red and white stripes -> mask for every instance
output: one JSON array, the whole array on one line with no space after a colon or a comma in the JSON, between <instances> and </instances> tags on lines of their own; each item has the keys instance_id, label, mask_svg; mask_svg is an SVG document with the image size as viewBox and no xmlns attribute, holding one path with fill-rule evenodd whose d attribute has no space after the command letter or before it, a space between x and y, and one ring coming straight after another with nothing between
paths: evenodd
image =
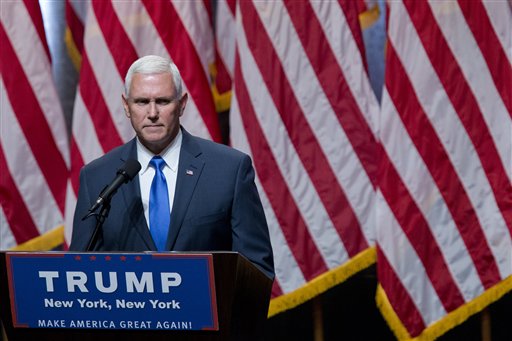
<instances>
[{"instance_id":1,"label":"red and white stripes","mask_svg":"<svg viewBox=\"0 0 512 341\"><path fill-rule=\"evenodd\" d=\"M439 324L452 312L459 317L471 314L465 305L475 299L488 303L500 297L481 296L485 291L491 289L512 274L512 127L510 102L512 98L510 87L512 76L510 49L512 45L511 13L507 3L471 1L446 2L405 0L390 2L385 88L382 101L380 132L383 154L380 170L377 218L378 268L379 280L388 301L406 331L400 338L415 337L423 333L439 336L447 326L455 325L455 317L443 324Z\"/></svg>"},{"instance_id":2,"label":"red and white stripes","mask_svg":"<svg viewBox=\"0 0 512 341\"><path fill-rule=\"evenodd\" d=\"M377 102L371 90L361 54L362 40L357 20L357 4L348 2L244 2L238 3L234 79L234 96L231 109L231 139L233 146L252 155L257 174L257 180L268 221L275 253L276 279L273 293L275 297L281 296L282 308L271 308L271 313L288 308L301 302L286 302L286 295L302 288L305 296L309 296L306 283L348 263L357 255L367 250L373 245L375 236L375 186L376 126Z\"/></svg>"},{"instance_id":3,"label":"red and white stripes","mask_svg":"<svg viewBox=\"0 0 512 341\"><path fill-rule=\"evenodd\" d=\"M215 36L216 48L216 58L215 62L217 74L216 75L216 86L219 93L221 94L231 90L234 70L236 36L235 38L236 26L235 16L236 14L236 0L217 0Z\"/></svg>"},{"instance_id":4,"label":"red and white stripes","mask_svg":"<svg viewBox=\"0 0 512 341\"><path fill-rule=\"evenodd\" d=\"M66 181L68 176L69 156L66 127L58 96L52 79L51 60L45 36L41 13L38 3L33 1L2 2L0 32L0 76L0 190L1 194L0 227L0 249L6 249L21 244L63 225Z\"/></svg>"},{"instance_id":5,"label":"red and white stripes","mask_svg":"<svg viewBox=\"0 0 512 341\"><path fill-rule=\"evenodd\" d=\"M128 66L141 55L154 54L171 57L180 68L190 100L182 124L194 134L219 141L220 135L211 89L210 72L216 62L216 90L221 93L232 91L230 125L232 146L251 154L256 170L256 181L266 214L275 255L276 277L270 315L286 310L328 289L374 261L373 245L377 244L379 290L378 302L399 339L436 337L512 289L512 32L512 7L510 2L417 0L389 1L388 36L385 86L380 109L369 83L358 16L360 10L373 8L374 0L340 1L217 1L216 30L213 34L210 1L67 1L67 20L81 61L80 82L75 102L71 142L68 148L65 124L51 75L50 60L38 5L35 1L2 2L0 33L0 119L0 249L8 248L31 239L63 224L66 215L69 241L80 167L133 137L133 130L123 113L120 96Z\"/></svg>"},{"instance_id":6,"label":"red and white stripes","mask_svg":"<svg viewBox=\"0 0 512 341\"><path fill-rule=\"evenodd\" d=\"M66 45L69 57L77 70L80 70L81 60L81 54L83 50L84 22L85 23L87 11L88 1L76 0L66 0L65 5L65 17L66 21L65 40Z\"/></svg>"}]
</instances>

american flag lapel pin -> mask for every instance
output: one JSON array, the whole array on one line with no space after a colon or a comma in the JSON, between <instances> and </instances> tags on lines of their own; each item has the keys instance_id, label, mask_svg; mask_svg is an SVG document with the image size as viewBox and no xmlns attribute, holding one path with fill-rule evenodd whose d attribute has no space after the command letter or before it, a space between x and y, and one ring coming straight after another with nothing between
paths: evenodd
<instances>
[{"instance_id":1,"label":"american flag lapel pin","mask_svg":"<svg viewBox=\"0 0 512 341\"><path fill-rule=\"evenodd\" d=\"M186 173L187 175L192 176L194 175L192 174L194 174L192 170L188 169L187 168Z\"/></svg>"}]
</instances>

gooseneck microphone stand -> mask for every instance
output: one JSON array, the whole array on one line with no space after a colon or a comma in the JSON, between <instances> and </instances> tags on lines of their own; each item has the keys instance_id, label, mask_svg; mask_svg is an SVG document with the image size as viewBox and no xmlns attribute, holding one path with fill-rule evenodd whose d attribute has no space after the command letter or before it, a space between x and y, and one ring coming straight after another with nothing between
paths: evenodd
<instances>
[{"instance_id":1,"label":"gooseneck microphone stand","mask_svg":"<svg viewBox=\"0 0 512 341\"><path fill-rule=\"evenodd\" d=\"M82 221L92 216L96 216L96 225L90 240L89 241L86 251L93 251L98 242L99 236L103 233L102 228L103 224L109 213L111 206L110 206L112 197L115 195L120 186L132 180L136 174L140 171L141 167L140 163L136 160L132 159L128 159L120 169L119 168L113 181L102 190L98 198L91 207L86 215L82 219ZM99 206L101 208L99 213L95 213Z\"/></svg>"},{"instance_id":2,"label":"gooseneck microphone stand","mask_svg":"<svg viewBox=\"0 0 512 341\"><path fill-rule=\"evenodd\" d=\"M90 212L81 219L84 220L92 216L96 216L96 225L90 240L86 249L86 252L93 251L98 241L99 236L103 233L102 227L105 220L108 216L111 206L110 204L111 198L107 198L102 204L99 213L93 213L94 211Z\"/></svg>"}]
</instances>

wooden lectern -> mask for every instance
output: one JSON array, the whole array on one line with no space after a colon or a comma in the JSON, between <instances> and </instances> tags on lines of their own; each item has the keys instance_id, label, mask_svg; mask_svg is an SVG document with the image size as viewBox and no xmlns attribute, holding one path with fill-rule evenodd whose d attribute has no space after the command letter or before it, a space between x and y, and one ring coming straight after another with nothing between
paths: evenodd
<instances>
[{"instance_id":1,"label":"wooden lectern","mask_svg":"<svg viewBox=\"0 0 512 341\"><path fill-rule=\"evenodd\" d=\"M30 254L26 252L0 252L0 316L9 341L18 340L92 340L96 341L103 340L225 340L259 340L263 339L264 325L267 317L272 281L262 272L248 260L236 252L209 252L213 260L213 280L215 287L216 310L218 321L218 330L160 330L118 329L56 328L38 328L14 327L13 322L13 310L11 306L11 299L13 294L10 290L8 277L9 273L7 255ZM40 257L60 252L50 252L44 253L38 252ZM100 253L104 255L111 255L115 257L118 253ZM188 253L179 253L185 255Z\"/></svg>"}]
</instances>

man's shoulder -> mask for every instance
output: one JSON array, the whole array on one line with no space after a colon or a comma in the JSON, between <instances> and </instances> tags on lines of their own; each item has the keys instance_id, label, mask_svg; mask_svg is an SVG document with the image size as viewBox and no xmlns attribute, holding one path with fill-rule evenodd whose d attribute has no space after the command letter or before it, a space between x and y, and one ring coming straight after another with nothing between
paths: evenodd
<instances>
[{"instance_id":1,"label":"man's shoulder","mask_svg":"<svg viewBox=\"0 0 512 341\"><path fill-rule=\"evenodd\" d=\"M248 155L239 150L235 149L232 147L209 140L194 136L193 138L200 148L203 154L207 156L213 157L217 157L233 159L239 159L243 158L248 157Z\"/></svg>"}]
</instances>

